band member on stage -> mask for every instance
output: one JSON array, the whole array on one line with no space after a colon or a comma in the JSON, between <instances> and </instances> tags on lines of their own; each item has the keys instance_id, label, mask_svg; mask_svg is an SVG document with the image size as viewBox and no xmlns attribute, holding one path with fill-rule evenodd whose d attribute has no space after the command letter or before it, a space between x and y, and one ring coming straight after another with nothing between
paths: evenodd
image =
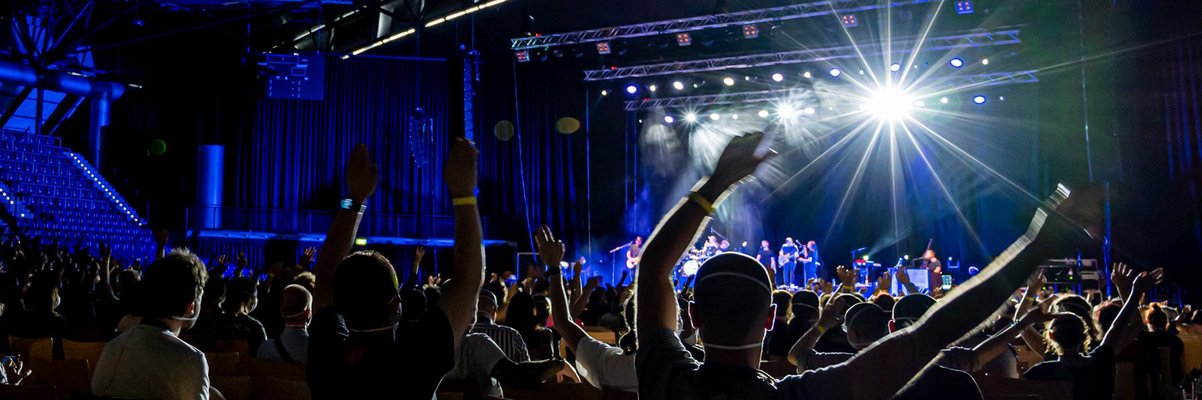
<instances>
[{"instance_id":1,"label":"band member on stage","mask_svg":"<svg viewBox=\"0 0 1202 400\"><path fill-rule=\"evenodd\" d=\"M756 259L766 268L772 269L774 273L777 266L775 254L770 250L770 244L768 240L762 240L758 254L755 255Z\"/></svg>"},{"instance_id":2,"label":"band member on stage","mask_svg":"<svg viewBox=\"0 0 1202 400\"><path fill-rule=\"evenodd\" d=\"M628 269L632 269L636 268L640 260L643 242L643 238L640 236L636 236L636 237L629 247L626 253L627 260L626 265Z\"/></svg>"},{"instance_id":3,"label":"band member on stage","mask_svg":"<svg viewBox=\"0 0 1202 400\"><path fill-rule=\"evenodd\" d=\"M778 264L782 270L777 275L782 284L789 285L795 284L794 275L796 267L796 263L799 250L792 237L787 237L781 247L779 254Z\"/></svg>"},{"instance_id":4,"label":"band member on stage","mask_svg":"<svg viewBox=\"0 0 1202 400\"><path fill-rule=\"evenodd\" d=\"M921 268L931 270L932 273L938 274L942 274L941 264L934 251L929 249L924 252L921 264Z\"/></svg>"},{"instance_id":5,"label":"band member on stage","mask_svg":"<svg viewBox=\"0 0 1202 400\"><path fill-rule=\"evenodd\" d=\"M711 235L707 237L707 240L703 246L702 251L702 255L707 259L714 256L718 254L719 250L719 244L716 236Z\"/></svg>"},{"instance_id":6,"label":"band member on stage","mask_svg":"<svg viewBox=\"0 0 1202 400\"><path fill-rule=\"evenodd\" d=\"M929 276L928 284L929 288L933 289L942 285L942 266L934 251L934 250L929 249L925 251L921 260L920 268L928 270Z\"/></svg>"},{"instance_id":7,"label":"band member on stage","mask_svg":"<svg viewBox=\"0 0 1202 400\"><path fill-rule=\"evenodd\" d=\"M807 282L811 279L818 278L819 269L821 265L819 255L815 241L811 240L802 248L798 260L804 264L802 270L804 274L800 281L803 282Z\"/></svg>"}]
</instances>

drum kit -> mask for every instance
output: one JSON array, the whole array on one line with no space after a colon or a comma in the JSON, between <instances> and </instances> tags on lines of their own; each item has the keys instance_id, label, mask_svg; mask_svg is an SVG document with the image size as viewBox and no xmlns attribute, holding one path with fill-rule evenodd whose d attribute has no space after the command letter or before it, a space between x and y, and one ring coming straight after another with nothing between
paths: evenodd
<instances>
[{"instance_id":1,"label":"drum kit","mask_svg":"<svg viewBox=\"0 0 1202 400\"><path fill-rule=\"evenodd\" d=\"M702 250L692 249L681 259L676 272L683 277L692 277L697 273L701 265L710 258Z\"/></svg>"}]
</instances>

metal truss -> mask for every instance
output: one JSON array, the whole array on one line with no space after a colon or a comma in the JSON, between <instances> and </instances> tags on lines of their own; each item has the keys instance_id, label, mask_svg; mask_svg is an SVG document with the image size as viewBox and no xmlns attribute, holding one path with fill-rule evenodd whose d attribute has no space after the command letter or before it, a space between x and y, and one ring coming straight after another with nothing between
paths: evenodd
<instances>
[{"instance_id":1,"label":"metal truss","mask_svg":"<svg viewBox=\"0 0 1202 400\"><path fill-rule=\"evenodd\" d=\"M705 59L631 66L608 69L586 70L584 81L595 81L653 76L672 74L701 72L825 61L856 58L860 57L854 45L770 53ZM921 51L935 51L966 48L1007 45L1021 43L1018 29L981 32L929 38ZM898 49L893 54L909 54L913 49Z\"/></svg>"},{"instance_id":2,"label":"metal truss","mask_svg":"<svg viewBox=\"0 0 1202 400\"><path fill-rule=\"evenodd\" d=\"M705 95L658 98L625 101L624 106L625 111L635 111L659 108L701 108L708 106L725 104L752 103L778 101L783 98L794 97L808 93L810 89L795 89L791 88ZM929 87L940 88L953 87L965 89L1013 84L1032 83L1039 82L1034 69L1025 71L1003 72L947 77L929 82Z\"/></svg>"},{"instance_id":3,"label":"metal truss","mask_svg":"<svg viewBox=\"0 0 1202 400\"><path fill-rule=\"evenodd\" d=\"M602 41L615 39L641 37L751 24L791 20L835 14L852 13L889 7L896 7L928 3L932 0L911 0L884 2L877 0L831 0L712 15L680 19L628 25L540 36L517 38L511 39L511 49L518 50L542 47L550 47Z\"/></svg>"}]
</instances>

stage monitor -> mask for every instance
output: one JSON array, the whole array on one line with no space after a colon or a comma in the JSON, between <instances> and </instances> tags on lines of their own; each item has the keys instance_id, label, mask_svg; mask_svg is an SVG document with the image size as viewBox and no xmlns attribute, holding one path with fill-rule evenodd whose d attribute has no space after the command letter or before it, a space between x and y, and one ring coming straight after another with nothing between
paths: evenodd
<instances>
[{"instance_id":1,"label":"stage monitor","mask_svg":"<svg viewBox=\"0 0 1202 400\"><path fill-rule=\"evenodd\" d=\"M309 100L324 100L324 56L315 54L277 54L265 53L258 65L270 71L267 78L267 98Z\"/></svg>"}]
</instances>

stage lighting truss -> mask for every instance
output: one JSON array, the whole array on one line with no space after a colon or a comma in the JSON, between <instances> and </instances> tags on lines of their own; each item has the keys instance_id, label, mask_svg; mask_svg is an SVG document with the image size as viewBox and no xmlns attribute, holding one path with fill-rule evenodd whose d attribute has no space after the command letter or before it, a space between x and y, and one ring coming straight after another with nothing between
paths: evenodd
<instances>
[{"instance_id":1,"label":"stage lighting truss","mask_svg":"<svg viewBox=\"0 0 1202 400\"><path fill-rule=\"evenodd\" d=\"M848 14L890 7L898 7L929 3L931 0L910 0L883 2L876 0L834 0L812 2L785 6L653 22L547 35L511 39L511 50L517 50L544 47L560 46L611 40L622 38L631 38L688 32L742 25L776 22L837 14Z\"/></svg>"},{"instance_id":2,"label":"stage lighting truss","mask_svg":"<svg viewBox=\"0 0 1202 400\"><path fill-rule=\"evenodd\" d=\"M781 52L663 63L639 65L585 71L585 81L598 81L686 73L720 71L729 69L761 67L859 58L855 47L851 45ZM989 31L929 38L921 51L937 51L1008 45L1021 43L1020 30L1016 29ZM895 57L911 53L912 49L894 50Z\"/></svg>"},{"instance_id":3,"label":"stage lighting truss","mask_svg":"<svg viewBox=\"0 0 1202 400\"><path fill-rule=\"evenodd\" d=\"M707 106L730 104L747 104L778 101L783 98L795 98L805 96L810 89L775 89L769 90L737 92L705 95L650 98L626 101L623 108L627 111L649 110L658 108L671 109L701 109ZM935 88L959 87L965 90L1004 85L1031 83L1039 82L1034 69L1025 71L1003 72L958 76L930 80L923 86ZM920 93L915 97L921 97Z\"/></svg>"}]
</instances>

